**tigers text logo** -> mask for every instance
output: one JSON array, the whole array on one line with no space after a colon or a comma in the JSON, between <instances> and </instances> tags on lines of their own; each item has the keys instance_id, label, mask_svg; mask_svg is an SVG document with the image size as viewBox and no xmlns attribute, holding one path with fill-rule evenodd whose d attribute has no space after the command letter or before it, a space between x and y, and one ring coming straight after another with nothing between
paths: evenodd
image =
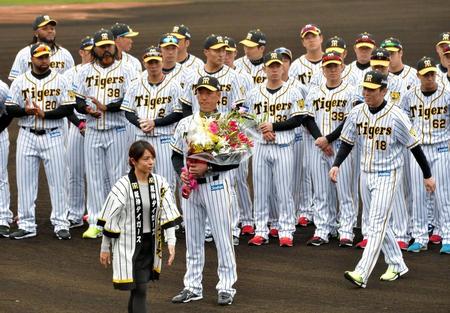
<instances>
[{"instance_id":1,"label":"tigers text logo","mask_svg":"<svg viewBox=\"0 0 450 313\"><path fill-rule=\"evenodd\" d=\"M114 77L102 78L98 75L92 75L94 76L90 76L86 77L85 81L86 81L88 87L97 86L95 87L99 86L101 89L105 89L107 85L111 84L124 83L125 79L124 76Z\"/></svg>"},{"instance_id":2,"label":"tigers text logo","mask_svg":"<svg viewBox=\"0 0 450 313\"><path fill-rule=\"evenodd\" d=\"M392 128L390 127L376 126L371 126L366 122L362 123L358 123L356 124L358 133L358 135L362 135L366 136L370 139L372 139L377 135L391 135L392 133Z\"/></svg>"}]
</instances>

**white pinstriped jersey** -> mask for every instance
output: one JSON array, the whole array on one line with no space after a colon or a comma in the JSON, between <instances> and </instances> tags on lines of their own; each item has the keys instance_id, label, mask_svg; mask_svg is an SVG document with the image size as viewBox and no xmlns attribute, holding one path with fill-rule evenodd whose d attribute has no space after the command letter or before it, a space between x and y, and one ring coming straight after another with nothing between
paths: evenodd
<instances>
[{"instance_id":1,"label":"white pinstriped jersey","mask_svg":"<svg viewBox=\"0 0 450 313\"><path fill-rule=\"evenodd\" d=\"M204 62L199 58L191 54L188 54L188 58L182 63L177 63L183 66L181 67L188 69L192 71L195 71L204 67Z\"/></svg>"},{"instance_id":2,"label":"white pinstriped jersey","mask_svg":"<svg viewBox=\"0 0 450 313\"><path fill-rule=\"evenodd\" d=\"M404 65L402 72L398 74L399 75L393 74L395 75L401 79L406 87L406 89L409 89L415 86L420 84L420 81L417 76L417 70L408 65Z\"/></svg>"},{"instance_id":3,"label":"white pinstriped jersey","mask_svg":"<svg viewBox=\"0 0 450 313\"><path fill-rule=\"evenodd\" d=\"M143 69L142 66L141 62L135 57L130 54L125 52L126 51L122 51L122 59L126 64L127 62L129 66L135 70L137 74L141 73Z\"/></svg>"},{"instance_id":4,"label":"white pinstriped jersey","mask_svg":"<svg viewBox=\"0 0 450 313\"><path fill-rule=\"evenodd\" d=\"M436 81L441 84L446 88L450 90L450 76L447 76L447 74L438 74L436 78Z\"/></svg>"},{"instance_id":5,"label":"white pinstriped jersey","mask_svg":"<svg viewBox=\"0 0 450 313\"><path fill-rule=\"evenodd\" d=\"M33 76L30 70L16 78L12 84L6 101L6 105L17 105L25 109L27 99L34 102L45 112L54 110L62 105L73 105L75 102L75 98L69 96L68 87L67 82L62 74L60 74L55 71L51 71L50 75L42 79L38 79ZM33 115L27 115L20 118L18 122L18 126L36 129L50 129L63 126L65 119L42 119Z\"/></svg>"},{"instance_id":6,"label":"white pinstriped jersey","mask_svg":"<svg viewBox=\"0 0 450 313\"><path fill-rule=\"evenodd\" d=\"M365 103L358 105L351 110L346 120L340 139L345 142L360 147L361 155L361 170L370 173L377 172L381 175L389 175L389 171L397 169L403 166L404 161L403 157L405 146L410 149L419 144L415 131L408 117L404 111L392 102L388 102L385 107L380 111L375 114L372 114Z\"/></svg>"},{"instance_id":7,"label":"white pinstriped jersey","mask_svg":"<svg viewBox=\"0 0 450 313\"><path fill-rule=\"evenodd\" d=\"M9 88L8 85L1 80L0 81L0 115L1 117L4 112L5 108L5 103L9 92Z\"/></svg>"},{"instance_id":8,"label":"white pinstriped jersey","mask_svg":"<svg viewBox=\"0 0 450 313\"><path fill-rule=\"evenodd\" d=\"M222 69L214 73L208 73L202 68L196 71L190 81L189 85L185 86L184 93L180 100L184 104L191 106L194 113L199 111L199 106L197 98L194 91L199 78L203 76L211 76L217 78L221 86L221 99L219 100L218 109L219 112L228 112L238 104L242 103L244 100L244 96L241 89L241 82L237 72L224 64Z\"/></svg>"},{"instance_id":9,"label":"white pinstriped jersey","mask_svg":"<svg viewBox=\"0 0 450 313\"><path fill-rule=\"evenodd\" d=\"M308 92L308 90L306 86L301 83L298 79L291 77L289 77L286 83L292 88L297 89L300 93L303 99L306 99Z\"/></svg>"},{"instance_id":10,"label":"white pinstriped jersey","mask_svg":"<svg viewBox=\"0 0 450 313\"><path fill-rule=\"evenodd\" d=\"M128 89L121 107L122 110L136 113L139 118L150 119L162 118L174 112L183 112L178 98L182 95L182 89L177 80L171 80L165 77L163 81L157 85L149 83L147 78L141 78L133 82ZM176 123L167 126L156 127L154 131L149 135L153 136L166 135L173 135ZM136 131L138 135L147 135L140 129Z\"/></svg>"},{"instance_id":11,"label":"white pinstriped jersey","mask_svg":"<svg viewBox=\"0 0 450 313\"><path fill-rule=\"evenodd\" d=\"M291 65L289 71L289 76L297 79L304 85L309 86L312 76L317 72L321 72L321 61L317 63L313 63L306 59L306 55L302 55L302 56L294 60Z\"/></svg>"},{"instance_id":12,"label":"white pinstriped jersey","mask_svg":"<svg viewBox=\"0 0 450 313\"><path fill-rule=\"evenodd\" d=\"M433 144L446 142L450 142L450 91L438 83L438 89L430 96L425 96L421 91L420 85L414 87L407 92L402 101L402 107L408 114L417 133L417 136L422 144Z\"/></svg>"},{"instance_id":13,"label":"white pinstriped jersey","mask_svg":"<svg viewBox=\"0 0 450 313\"><path fill-rule=\"evenodd\" d=\"M58 49L52 51L52 53L50 56L50 68L56 72L63 73L70 68L74 66L74 62L73 58L68 50L60 46ZM30 49L32 45L29 45L20 50L17 54L8 77L8 79L12 81L20 75L31 69L31 58Z\"/></svg>"},{"instance_id":14,"label":"white pinstriped jersey","mask_svg":"<svg viewBox=\"0 0 450 313\"><path fill-rule=\"evenodd\" d=\"M319 86L323 84L326 80L326 79L321 68L319 71L315 72L312 77L310 83L311 86ZM352 77L351 72L352 74L353 68L357 66L352 63L350 64L345 66L341 75L342 80L345 82L349 82ZM353 84L353 82L350 83Z\"/></svg>"},{"instance_id":15,"label":"white pinstriped jersey","mask_svg":"<svg viewBox=\"0 0 450 313\"><path fill-rule=\"evenodd\" d=\"M293 88L288 83L284 82L281 88L273 94L267 90L267 84L261 84L252 89L247 95L244 106L248 109L250 113L256 114L257 121L260 123L265 122L270 122L272 123L284 121L296 115L306 114L304 106L304 99L298 89ZM293 142L295 138L294 129L290 130L282 131L277 131L275 142L277 144L289 144ZM270 143L261 139L261 143L267 144Z\"/></svg>"},{"instance_id":16,"label":"white pinstriped jersey","mask_svg":"<svg viewBox=\"0 0 450 313\"><path fill-rule=\"evenodd\" d=\"M350 70L348 81L355 87L359 87L363 81L365 73L366 73L372 69L369 65L368 67L364 69L360 69L357 65L357 61L355 60L348 66L351 66L351 72Z\"/></svg>"},{"instance_id":17,"label":"white pinstriped jersey","mask_svg":"<svg viewBox=\"0 0 450 313\"><path fill-rule=\"evenodd\" d=\"M184 67L180 64L176 63L175 67L168 73L165 73L166 79L171 80L175 80L179 83L182 88L183 89L192 79L194 75L194 73L190 68ZM147 78L148 74L147 70L144 70L141 75L142 78Z\"/></svg>"},{"instance_id":18,"label":"white pinstriped jersey","mask_svg":"<svg viewBox=\"0 0 450 313\"><path fill-rule=\"evenodd\" d=\"M95 63L89 63L82 67L75 82L74 90L77 95L88 97L89 96L94 97L102 103L106 105L124 98L125 93L132 80L136 78L132 76L135 72L127 64L120 61L115 61L111 66L104 68ZM102 116L97 119L89 115L86 116L87 126L99 130L105 130L113 128L125 126L128 122L125 117L124 112L102 112Z\"/></svg>"},{"instance_id":19,"label":"white pinstriped jersey","mask_svg":"<svg viewBox=\"0 0 450 313\"><path fill-rule=\"evenodd\" d=\"M321 132L324 136L334 131L343 121L353 107L353 103L357 100L355 88L347 82L342 82L340 86L331 90L326 87L326 81L319 86L315 86L311 88L306 98L305 103L306 111L307 109L309 115L313 116Z\"/></svg>"},{"instance_id":20,"label":"white pinstriped jersey","mask_svg":"<svg viewBox=\"0 0 450 313\"><path fill-rule=\"evenodd\" d=\"M242 57L237 59L234 63L235 66L237 71L244 71L251 75L253 79L253 82L255 85L264 83L267 78L266 74L263 69L264 65L263 63L260 64L255 66L251 62L246 55Z\"/></svg>"},{"instance_id":21,"label":"white pinstriped jersey","mask_svg":"<svg viewBox=\"0 0 450 313\"><path fill-rule=\"evenodd\" d=\"M244 95L252 89L254 88L255 84L254 84L252 76L241 68L242 69L239 69L235 68L235 70L239 75L241 83L242 93Z\"/></svg>"},{"instance_id":22,"label":"white pinstriped jersey","mask_svg":"<svg viewBox=\"0 0 450 313\"><path fill-rule=\"evenodd\" d=\"M63 74L68 84L69 92L74 93L73 89L75 84L75 80L78 76L78 74L82 66L87 65L85 64L79 64L69 69ZM74 112L78 119L86 119L86 117L84 114L77 112L79 111L74 110ZM91 100L87 98L86 102L90 105L91 105Z\"/></svg>"}]
</instances>

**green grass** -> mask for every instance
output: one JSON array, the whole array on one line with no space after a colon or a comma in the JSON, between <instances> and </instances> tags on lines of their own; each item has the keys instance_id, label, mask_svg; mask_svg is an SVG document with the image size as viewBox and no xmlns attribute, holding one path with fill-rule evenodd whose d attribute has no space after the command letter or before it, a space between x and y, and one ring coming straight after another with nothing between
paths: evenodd
<instances>
[{"instance_id":1,"label":"green grass","mask_svg":"<svg viewBox=\"0 0 450 313\"><path fill-rule=\"evenodd\" d=\"M0 6L17 5L28 5L51 4L66 4L87 3L91 3L112 2L127 2L125 1L134 2L163 2L160 0L105 0L52 0L0 0Z\"/></svg>"}]
</instances>

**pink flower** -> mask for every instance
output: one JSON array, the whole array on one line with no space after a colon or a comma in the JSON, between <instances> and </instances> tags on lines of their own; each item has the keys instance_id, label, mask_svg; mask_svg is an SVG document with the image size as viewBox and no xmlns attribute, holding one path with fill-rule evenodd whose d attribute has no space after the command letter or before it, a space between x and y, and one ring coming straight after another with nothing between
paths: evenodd
<instances>
[{"instance_id":1,"label":"pink flower","mask_svg":"<svg viewBox=\"0 0 450 313\"><path fill-rule=\"evenodd\" d=\"M218 133L219 129L218 123L215 121L214 121L210 123L208 128L211 133L216 134Z\"/></svg>"},{"instance_id":2,"label":"pink flower","mask_svg":"<svg viewBox=\"0 0 450 313\"><path fill-rule=\"evenodd\" d=\"M238 125L236 121L232 120L228 122L229 129L232 133L233 132L238 130Z\"/></svg>"},{"instance_id":3,"label":"pink flower","mask_svg":"<svg viewBox=\"0 0 450 313\"><path fill-rule=\"evenodd\" d=\"M244 142L242 143L247 143L248 141L248 137L244 134L243 133L239 133L238 136L239 141Z\"/></svg>"}]
</instances>

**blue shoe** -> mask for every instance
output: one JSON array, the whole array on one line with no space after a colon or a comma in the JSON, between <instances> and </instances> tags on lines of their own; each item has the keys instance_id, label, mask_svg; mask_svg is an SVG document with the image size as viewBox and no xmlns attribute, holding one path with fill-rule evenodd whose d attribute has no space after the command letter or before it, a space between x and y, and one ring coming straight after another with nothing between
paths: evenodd
<instances>
[{"instance_id":1,"label":"blue shoe","mask_svg":"<svg viewBox=\"0 0 450 313\"><path fill-rule=\"evenodd\" d=\"M419 243L420 242L414 242L414 243L410 245L407 249L408 252L412 252L417 253L421 251L425 251L427 250L427 246Z\"/></svg>"},{"instance_id":2,"label":"blue shoe","mask_svg":"<svg viewBox=\"0 0 450 313\"><path fill-rule=\"evenodd\" d=\"M440 248L440 253L443 254L450 254L450 244L443 244L441 250Z\"/></svg>"}]
</instances>

